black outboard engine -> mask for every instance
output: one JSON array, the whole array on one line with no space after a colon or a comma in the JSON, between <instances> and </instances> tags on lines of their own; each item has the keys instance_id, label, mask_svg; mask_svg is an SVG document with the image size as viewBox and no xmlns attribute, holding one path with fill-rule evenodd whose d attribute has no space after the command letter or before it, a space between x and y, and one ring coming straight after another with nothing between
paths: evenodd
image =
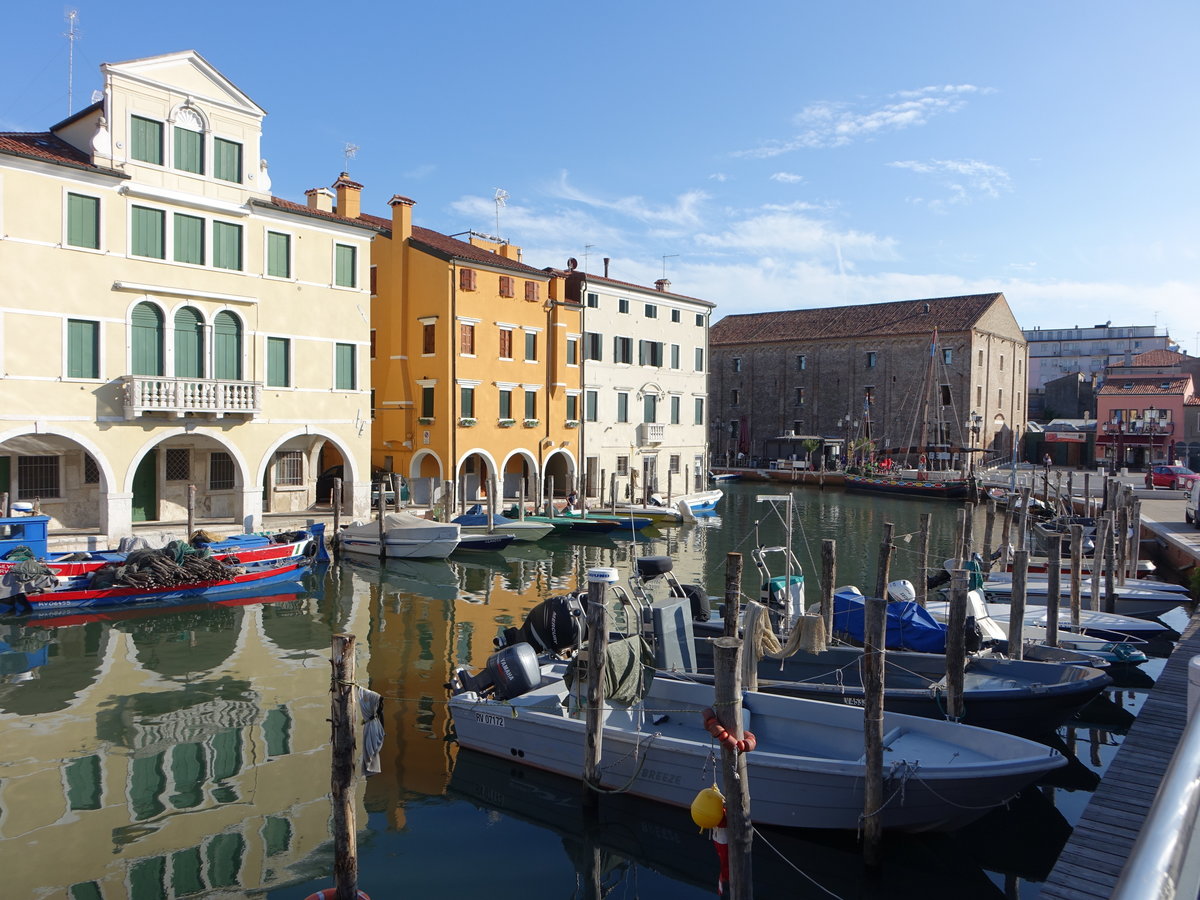
<instances>
[{"instance_id":1,"label":"black outboard engine","mask_svg":"<svg viewBox=\"0 0 1200 900\"><path fill-rule=\"evenodd\" d=\"M498 647L509 647L523 643L530 645L538 653L556 653L579 644L587 638L587 625L584 609L585 591L548 598L533 608L520 628L509 627L494 641Z\"/></svg>"},{"instance_id":2,"label":"black outboard engine","mask_svg":"<svg viewBox=\"0 0 1200 900\"><path fill-rule=\"evenodd\" d=\"M518 643L490 656L484 669L472 677L464 668L456 669L449 688L456 694L473 690L481 696L491 696L499 700L508 700L522 695L540 684L541 676L537 653L528 643Z\"/></svg>"}]
</instances>

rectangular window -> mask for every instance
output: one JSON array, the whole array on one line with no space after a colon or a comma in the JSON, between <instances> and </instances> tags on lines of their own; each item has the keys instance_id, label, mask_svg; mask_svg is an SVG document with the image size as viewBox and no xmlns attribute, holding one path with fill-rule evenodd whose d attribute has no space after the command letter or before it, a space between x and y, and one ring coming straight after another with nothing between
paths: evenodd
<instances>
[{"instance_id":1,"label":"rectangular window","mask_svg":"<svg viewBox=\"0 0 1200 900\"><path fill-rule=\"evenodd\" d=\"M434 323L423 323L422 342L422 354L434 354L436 351L436 335Z\"/></svg>"},{"instance_id":2,"label":"rectangular window","mask_svg":"<svg viewBox=\"0 0 1200 900\"><path fill-rule=\"evenodd\" d=\"M704 327L704 314L696 314L695 319L695 323L697 327Z\"/></svg>"},{"instance_id":3,"label":"rectangular window","mask_svg":"<svg viewBox=\"0 0 1200 900\"><path fill-rule=\"evenodd\" d=\"M798 406L803 405L805 401L804 392L804 388L802 387L795 388L794 400L794 404Z\"/></svg>"},{"instance_id":4,"label":"rectangular window","mask_svg":"<svg viewBox=\"0 0 1200 900\"><path fill-rule=\"evenodd\" d=\"M650 318L652 319L657 318L657 307L653 304L645 304L644 314L646 318Z\"/></svg>"},{"instance_id":5,"label":"rectangular window","mask_svg":"<svg viewBox=\"0 0 1200 900\"><path fill-rule=\"evenodd\" d=\"M134 115L131 117L130 154L133 159L158 165L163 165L163 126L161 122Z\"/></svg>"},{"instance_id":6,"label":"rectangular window","mask_svg":"<svg viewBox=\"0 0 1200 900\"><path fill-rule=\"evenodd\" d=\"M704 425L704 398L695 398L694 409L694 424L699 425Z\"/></svg>"},{"instance_id":7,"label":"rectangular window","mask_svg":"<svg viewBox=\"0 0 1200 900\"><path fill-rule=\"evenodd\" d=\"M732 365L732 371L737 373L742 371L742 359L737 357L733 357L731 361Z\"/></svg>"},{"instance_id":8,"label":"rectangular window","mask_svg":"<svg viewBox=\"0 0 1200 900\"><path fill-rule=\"evenodd\" d=\"M619 313L629 313L629 300L622 298L618 300L618 309Z\"/></svg>"},{"instance_id":9,"label":"rectangular window","mask_svg":"<svg viewBox=\"0 0 1200 900\"><path fill-rule=\"evenodd\" d=\"M354 344L336 343L335 348L335 390L357 390L355 348Z\"/></svg>"},{"instance_id":10,"label":"rectangular window","mask_svg":"<svg viewBox=\"0 0 1200 900\"><path fill-rule=\"evenodd\" d=\"M508 360L513 358L512 353L512 341L513 333L511 329L500 329L499 334L499 358Z\"/></svg>"},{"instance_id":11,"label":"rectangular window","mask_svg":"<svg viewBox=\"0 0 1200 900\"><path fill-rule=\"evenodd\" d=\"M539 299L539 283L526 280L524 289L526 301L534 302Z\"/></svg>"},{"instance_id":12,"label":"rectangular window","mask_svg":"<svg viewBox=\"0 0 1200 900\"><path fill-rule=\"evenodd\" d=\"M673 454L669 456L668 474L680 474L680 454Z\"/></svg>"},{"instance_id":13,"label":"rectangular window","mask_svg":"<svg viewBox=\"0 0 1200 900\"><path fill-rule=\"evenodd\" d=\"M290 339L277 337L268 337L266 342L267 356L267 370L266 377L267 385L273 387L290 387Z\"/></svg>"},{"instance_id":14,"label":"rectangular window","mask_svg":"<svg viewBox=\"0 0 1200 900\"><path fill-rule=\"evenodd\" d=\"M468 268L461 268L459 271L459 289L463 291L472 291L476 290L476 274L475 270Z\"/></svg>"},{"instance_id":15,"label":"rectangular window","mask_svg":"<svg viewBox=\"0 0 1200 900\"><path fill-rule=\"evenodd\" d=\"M796 356L796 366L798 371L804 371L807 367L807 356L802 354Z\"/></svg>"},{"instance_id":16,"label":"rectangular window","mask_svg":"<svg viewBox=\"0 0 1200 900\"><path fill-rule=\"evenodd\" d=\"M199 174L203 174L203 136L200 132L178 127L174 127L174 169Z\"/></svg>"},{"instance_id":17,"label":"rectangular window","mask_svg":"<svg viewBox=\"0 0 1200 900\"><path fill-rule=\"evenodd\" d=\"M1022 395L1019 391L1016 395L1016 408L1019 412L1021 409Z\"/></svg>"},{"instance_id":18,"label":"rectangular window","mask_svg":"<svg viewBox=\"0 0 1200 900\"><path fill-rule=\"evenodd\" d=\"M218 179L240 184L242 180L242 147L241 143L219 138L214 138L214 165L213 176Z\"/></svg>"},{"instance_id":19,"label":"rectangular window","mask_svg":"<svg viewBox=\"0 0 1200 900\"><path fill-rule=\"evenodd\" d=\"M629 468L628 461L628 456L622 456L616 456L616 474L621 477L628 475Z\"/></svg>"},{"instance_id":20,"label":"rectangular window","mask_svg":"<svg viewBox=\"0 0 1200 900\"><path fill-rule=\"evenodd\" d=\"M978 351L978 365L983 367L984 361L984 352L982 349Z\"/></svg>"},{"instance_id":21,"label":"rectangular window","mask_svg":"<svg viewBox=\"0 0 1200 900\"><path fill-rule=\"evenodd\" d=\"M370 359L374 360L377 355L377 331L373 327L370 332Z\"/></svg>"},{"instance_id":22,"label":"rectangular window","mask_svg":"<svg viewBox=\"0 0 1200 900\"><path fill-rule=\"evenodd\" d=\"M475 407L474 403L475 395L475 388L467 385L460 387L460 409L459 413L460 417L471 418L475 417Z\"/></svg>"},{"instance_id":23,"label":"rectangular window","mask_svg":"<svg viewBox=\"0 0 1200 900\"><path fill-rule=\"evenodd\" d=\"M291 260L290 235L276 232L267 232L267 275L274 277L291 278Z\"/></svg>"},{"instance_id":24,"label":"rectangular window","mask_svg":"<svg viewBox=\"0 0 1200 900\"><path fill-rule=\"evenodd\" d=\"M676 425L680 424L680 410L681 398L678 396L670 396L670 423Z\"/></svg>"},{"instance_id":25,"label":"rectangular window","mask_svg":"<svg viewBox=\"0 0 1200 900\"><path fill-rule=\"evenodd\" d=\"M84 452L84 484L99 484L100 480L100 471L97 462L91 454Z\"/></svg>"},{"instance_id":26,"label":"rectangular window","mask_svg":"<svg viewBox=\"0 0 1200 900\"><path fill-rule=\"evenodd\" d=\"M596 422L598 419L598 391L590 390L585 393L585 419L589 422Z\"/></svg>"},{"instance_id":27,"label":"rectangular window","mask_svg":"<svg viewBox=\"0 0 1200 900\"><path fill-rule=\"evenodd\" d=\"M56 498L60 496L60 456L18 456L18 484L17 499L28 500L47 498Z\"/></svg>"},{"instance_id":28,"label":"rectangular window","mask_svg":"<svg viewBox=\"0 0 1200 900\"><path fill-rule=\"evenodd\" d=\"M694 365L696 373L704 371L704 352L703 348L695 348L695 358Z\"/></svg>"},{"instance_id":29,"label":"rectangular window","mask_svg":"<svg viewBox=\"0 0 1200 900\"><path fill-rule=\"evenodd\" d=\"M223 451L216 451L210 454L209 469L209 490L228 490L233 488L235 484L234 475L234 463L230 455Z\"/></svg>"},{"instance_id":30,"label":"rectangular window","mask_svg":"<svg viewBox=\"0 0 1200 900\"><path fill-rule=\"evenodd\" d=\"M976 403L977 406L982 406L983 402L983 390L982 386L977 386Z\"/></svg>"},{"instance_id":31,"label":"rectangular window","mask_svg":"<svg viewBox=\"0 0 1200 900\"><path fill-rule=\"evenodd\" d=\"M740 397L740 391L737 389L733 389L730 394L731 400L731 405L739 405Z\"/></svg>"},{"instance_id":32,"label":"rectangular window","mask_svg":"<svg viewBox=\"0 0 1200 900\"><path fill-rule=\"evenodd\" d=\"M91 249L99 249L99 224L100 198L68 193L67 198L67 245Z\"/></svg>"},{"instance_id":33,"label":"rectangular window","mask_svg":"<svg viewBox=\"0 0 1200 900\"><path fill-rule=\"evenodd\" d=\"M512 418L512 391L509 389L501 389L499 393L499 417L502 419L508 419Z\"/></svg>"},{"instance_id":34,"label":"rectangular window","mask_svg":"<svg viewBox=\"0 0 1200 900\"><path fill-rule=\"evenodd\" d=\"M432 386L424 386L422 389L422 396L421 417L428 418L434 417L435 401L435 388Z\"/></svg>"},{"instance_id":35,"label":"rectangular window","mask_svg":"<svg viewBox=\"0 0 1200 900\"><path fill-rule=\"evenodd\" d=\"M999 359L999 369L1001 372L1004 371L1004 356L1000 354Z\"/></svg>"},{"instance_id":36,"label":"rectangular window","mask_svg":"<svg viewBox=\"0 0 1200 900\"><path fill-rule=\"evenodd\" d=\"M67 323L67 377L96 379L100 378L99 363L99 343L100 323L95 321L69 319Z\"/></svg>"},{"instance_id":37,"label":"rectangular window","mask_svg":"<svg viewBox=\"0 0 1200 900\"><path fill-rule=\"evenodd\" d=\"M997 401L997 405L1003 409L1003 388L998 389Z\"/></svg>"},{"instance_id":38,"label":"rectangular window","mask_svg":"<svg viewBox=\"0 0 1200 900\"><path fill-rule=\"evenodd\" d=\"M514 288L513 284L514 280L511 276L505 276L503 275L499 277L499 292L501 297L506 298L512 298L514 295Z\"/></svg>"},{"instance_id":39,"label":"rectangular window","mask_svg":"<svg viewBox=\"0 0 1200 900\"><path fill-rule=\"evenodd\" d=\"M304 485L304 476L303 455L301 451L293 450L291 451L277 451L276 456L276 484L280 486L290 486L299 487Z\"/></svg>"},{"instance_id":40,"label":"rectangular window","mask_svg":"<svg viewBox=\"0 0 1200 900\"><path fill-rule=\"evenodd\" d=\"M566 344L566 363L570 366L577 366L579 361L578 358L578 338L568 337Z\"/></svg>"},{"instance_id":41,"label":"rectangular window","mask_svg":"<svg viewBox=\"0 0 1200 900\"><path fill-rule=\"evenodd\" d=\"M660 367L661 367L663 362L663 346L662 342L650 341L639 341L639 364Z\"/></svg>"},{"instance_id":42,"label":"rectangular window","mask_svg":"<svg viewBox=\"0 0 1200 900\"><path fill-rule=\"evenodd\" d=\"M133 255L150 258L161 259L165 258L165 211L135 206L132 209L131 229L132 244L131 251Z\"/></svg>"},{"instance_id":43,"label":"rectangular window","mask_svg":"<svg viewBox=\"0 0 1200 900\"><path fill-rule=\"evenodd\" d=\"M602 361L602 335L594 332L590 332L584 334L585 352L585 359L589 361Z\"/></svg>"},{"instance_id":44,"label":"rectangular window","mask_svg":"<svg viewBox=\"0 0 1200 900\"><path fill-rule=\"evenodd\" d=\"M866 354L866 368L874 368L877 364L877 352L873 351L868 351Z\"/></svg>"},{"instance_id":45,"label":"rectangular window","mask_svg":"<svg viewBox=\"0 0 1200 900\"><path fill-rule=\"evenodd\" d=\"M526 419L538 419L538 414L537 395L535 391L527 390L524 393L524 404L525 410L524 414Z\"/></svg>"},{"instance_id":46,"label":"rectangular window","mask_svg":"<svg viewBox=\"0 0 1200 900\"><path fill-rule=\"evenodd\" d=\"M944 384L940 386L941 402L942 407L951 405L951 390L950 385Z\"/></svg>"},{"instance_id":47,"label":"rectangular window","mask_svg":"<svg viewBox=\"0 0 1200 900\"><path fill-rule=\"evenodd\" d=\"M212 266L219 268L240 271L242 267L242 226L230 223L213 221L213 253Z\"/></svg>"},{"instance_id":48,"label":"rectangular window","mask_svg":"<svg viewBox=\"0 0 1200 900\"><path fill-rule=\"evenodd\" d=\"M525 334L525 361L537 361L537 332L526 331Z\"/></svg>"},{"instance_id":49,"label":"rectangular window","mask_svg":"<svg viewBox=\"0 0 1200 900\"><path fill-rule=\"evenodd\" d=\"M628 337L614 336L614 344L613 361L617 363L632 364L632 338Z\"/></svg>"},{"instance_id":50,"label":"rectangular window","mask_svg":"<svg viewBox=\"0 0 1200 900\"><path fill-rule=\"evenodd\" d=\"M677 309L673 309L671 312L671 323L680 323L681 319L681 311Z\"/></svg>"},{"instance_id":51,"label":"rectangular window","mask_svg":"<svg viewBox=\"0 0 1200 900\"><path fill-rule=\"evenodd\" d=\"M629 397L628 393L624 392L618 392L616 396L617 398L617 422L621 423L625 423L629 421L628 403Z\"/></svg>"},{"instance_id":52,"label":"rectangular window","mask_svg":"<svg viewBox=\"0 0 1200 900\"><path fill-rule=\"evenodd\" d=\"M599 305L598 300L598 294L589 292L586 297L586 304L588 308L598 308Z\"/></svg>"},{"instance_id":53,"label":"rectangular window","mask_svg":"<svg viewBox=\"0 0 1200 900\"><path fill-rule=\"evenodd\" d=\"M578 421L578 405L579 399L577 395L571 394L566 396L566 417L568 421Z\"/></svg>"},{"instance_id":54,"label":"rectangular window","mask_svg":"<svg viewBox=\"0 0 1200 900\"><path fill-rule=\"evenodd\" d=\"M460 354L467 355L475 355L475 325L471 323L464 323L460 322Z\"/></svg>"},{"instance_id":55,"label":"rectangular window","mask_svg":"<svg viewBox=\"0 0 1200 900\"><path fill-rule=\"evenodd\" d=\"M353 288L357 287L357 248L348 245L336 244L335 249L335 265L334 282L336 286Z\"/></svg>"},{"instance_id":56,"label":"rectangular window","mask_svg":"<svg viewBox=\"0 0 1200 900\"><path fill-rule=\"evenodd\" d=\"M948 365L953 364L953 348L944 348L942 351L943 364Z\"/></svg>"},{"instance_id":57,"label":"rectangular window","mask_svg":"<svg viewBox=\"0 0 1200 900\"><path fill-rule=\"evenodd\" d=\"M174 250L174 258L176 262L204 265L204 220L198 217L177 213L174 216L174 232L173 236Z\"/></svg>"},{"instance_id":58,"label":"rectangular window","mask_svg":"<svg viewBox=\"0 0 1200 900\"><path fill-rule=\"evenodd\" d=\"M680 346L676 344L671 344L671 360L670 367L676 370L680 369L681 362L680 361Z\"/></svg>"},{"instance_id":59,"label":"rectangular window","mask_svg":"<svg viewBox=\"0 0 1200 900\"><path fill-rule=\"evenodd\" d=\"M191 476L191 451L186 448L167 448L165 455L164 474L165 481L184 482L190 481Z\"/></svg>"}]
</instances>

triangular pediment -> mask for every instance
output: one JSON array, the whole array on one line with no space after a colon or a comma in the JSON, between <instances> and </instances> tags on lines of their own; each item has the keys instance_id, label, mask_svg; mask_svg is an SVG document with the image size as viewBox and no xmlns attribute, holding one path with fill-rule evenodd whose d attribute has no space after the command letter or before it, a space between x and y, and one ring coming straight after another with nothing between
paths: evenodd
<instances>
[{"instance_id":1,"label":"triangular pediment","mask_svg":"<svg viewBox=\"0 0 1200 900\"><path fill-rule=\"evenodd\" d=\"M198 53L192 49L178 52L101 66L106 75L119 78L124 77L134 81L169 89L192 96L197 101L206 101L237 109L254 116L262 117L267 113Z\"/></svg>"}]
</instances>

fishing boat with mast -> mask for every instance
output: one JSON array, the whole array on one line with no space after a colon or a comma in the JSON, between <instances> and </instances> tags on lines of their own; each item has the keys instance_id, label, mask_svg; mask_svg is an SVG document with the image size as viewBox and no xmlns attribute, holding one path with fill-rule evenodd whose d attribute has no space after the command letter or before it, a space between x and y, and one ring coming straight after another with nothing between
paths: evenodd
<instances>
[{"instance_id":1,"label":"fishing boat with mast","mask_svg":"<svg viewBox=\"0 0 1200 900\"><path fill-rule=\"evenodd\" d=\"M953 465L955 458L971 450L951 441L951 429L961 432L958 423L946 421L943 403L934 402L933 393L943 381L936 376L939 357L938 335L936 327L931 338L929 357L913 428L905 445L897 448L884 448L885 459L872 465L872 471L846 472L845 481L846 490L959 500L967 498L972 488L973 477ZM863 422L870 423L870 398L864 399Z\"/></svg>"}]
</instances>

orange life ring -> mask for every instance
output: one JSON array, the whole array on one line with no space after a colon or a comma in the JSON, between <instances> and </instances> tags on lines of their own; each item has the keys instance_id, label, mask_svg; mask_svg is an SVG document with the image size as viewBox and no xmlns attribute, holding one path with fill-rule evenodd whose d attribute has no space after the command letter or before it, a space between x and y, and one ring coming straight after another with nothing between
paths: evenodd
<instances>
[{"instance_id":1,"label":"orange life ring","mask_svg":"<svg viewBox=\"0 0 1200 900\"><path fill-rule=\"evenodd\" d=\"M323 889L310 895L304 900L335 900L337 893L336 887L332 887ZM361 890L357 890L357 896L358 900L370 900L367 894Z\"/></svg>"}]
</instances>

